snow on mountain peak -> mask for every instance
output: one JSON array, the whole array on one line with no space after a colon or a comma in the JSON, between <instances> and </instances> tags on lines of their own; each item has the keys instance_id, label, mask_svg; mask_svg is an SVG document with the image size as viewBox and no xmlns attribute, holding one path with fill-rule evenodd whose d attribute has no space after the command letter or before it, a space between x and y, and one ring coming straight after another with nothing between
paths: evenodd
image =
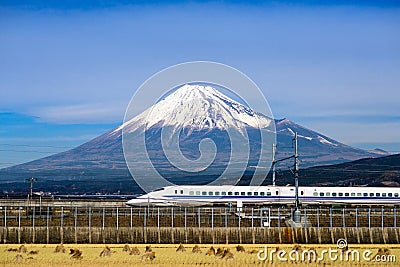
<instances>
[{"instance_id":1,"label":"snow on mountain peak","mask_svg":"<svg viewBox=\"0 0 400 267\"><path fill-rule=\"evenodd\" d=\"M119 128L127 127L128 131L134 131L145 125L149 128L156 125L171 126L175 128L210 129L216 128L226 130L230 128L235 128L240 130L246 127L263 128L268 127L273 121L268 117L254 111L250 108L230 98L211 86L207 85L195 85L185 84L137 116L126 122Z\"/></svg>"}]
</instances>

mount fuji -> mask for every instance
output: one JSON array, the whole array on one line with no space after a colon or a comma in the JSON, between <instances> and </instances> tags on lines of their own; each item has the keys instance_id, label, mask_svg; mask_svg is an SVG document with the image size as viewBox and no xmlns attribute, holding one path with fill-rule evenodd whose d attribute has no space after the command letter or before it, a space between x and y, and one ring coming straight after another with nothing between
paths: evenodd
<instances>
[{"instance_id":1,"label":"mount fuji","mask_svg":"<svg viewBox=\"0 0 400 267\"><path fill-rule=\"evenodd\" d=\"M295 132L298 132L301 167L305 167L345 162L367 157L379 157L381 154L366 151L348 146L323 135L294 123L287 119L275 120L254 110L222 93L213 87L205 85L184 85L138 115L130 119L120 126L76 148L34 161L0 170L0 191L25 190L26 186L23 182L26 177L38 177L37 188L42 187L51 192L68 193L110 193L119 191L123 193L137 193L141 191L132 179L124 159L124 150L122 146L123 134L133 139L145 133L145 142L147 155L142 151L135 150L135 146L130 148L131 157L140 162L141 158L148 155L158 171L175 183L207 183L224 170L230 157L231 144L227 132L243 136L246 132L250 140L250 156L247 166L248 173L252 174L252 167L257 165L260 158L260 131L274 132L276 126L277 142L277 158L285 156L291 151L292 141ZM194 160L202 156L200 147L203 139L212 139L215 145L216 154L211 168L192 173L180 171L168 162L162 148L163 132L171 133L166 138L167 142L172 140L172 135L178 133L180 152L188 159ZM142 169L144 176L147 169Z\"/></svg>"},{"instance_id":2,"label":"mount fuji","mask_svg":"<svg viewBox=\"0 0 400 267\"><path fill-rule=\"evenodd\" d=\"M159 125L161 123L165 126L171 126L176 129L181 128L189 128L193 130L215 129L226 130L230 128L243 129L247 127L260 128L265 128L272 124L272 119L260 113L254 111L248 107L226 96L211 86L203 85L184 85L142 113L117 128L114 132L121 130L123 128L131 132L137 130L145 125L149 128Z\"/></svg>"}]
</instances>

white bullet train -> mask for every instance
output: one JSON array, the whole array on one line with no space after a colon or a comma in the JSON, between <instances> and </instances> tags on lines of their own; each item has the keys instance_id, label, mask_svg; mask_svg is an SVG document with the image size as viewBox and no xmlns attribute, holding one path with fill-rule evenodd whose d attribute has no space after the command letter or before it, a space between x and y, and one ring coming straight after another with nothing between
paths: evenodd
<instances>
[{"instance_id":1,"label":"white bullet train","mask_svg":"<svg viewBox=\"0 0 400 267\"><path fill-rule=\"evenodd\" d=\"M295 200L295 187L291 186L232 186L228 185L218 186L192 186L188 185L184 186L179 186L175 185L162 188L128 201L126 204L130 206L145 206L149 205L160 206L180 206L203 205L224 205L231 204L241 208L244 205L278 205L293 204ZM299 187L299 200L302 204L329 205L335 204L354 205L400 205L400 188L396 187Z\"/></svg>"}]
</instances>

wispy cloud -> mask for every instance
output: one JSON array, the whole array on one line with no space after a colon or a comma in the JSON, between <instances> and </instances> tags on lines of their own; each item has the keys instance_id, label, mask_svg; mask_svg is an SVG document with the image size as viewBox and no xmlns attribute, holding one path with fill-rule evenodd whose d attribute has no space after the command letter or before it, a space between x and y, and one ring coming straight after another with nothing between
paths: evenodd
<instances>
[{"instance_id":1,"label":"wispy cloud","mask_svg":"<svg viewBox=\"0 0 400 267\"><path fill-rule=\"evenodd\" d=\"M93 103L76 105L56 106L47 106L39 107L29 110L29 113L36 114L40 122L46 122L58 124L99 124L121 122L121 124L123 120L123 116L125 109L125 103L123 104L101 103L103 104Z\"/></svg>"},{"instance_id":2,"label":"wispy cloud","mask_svg":"<svg viewBox=\"0 0 400 267\"><path fill-rule=\"evenodd\" d=\"M17 113L7 112L0 112L0 163L8 163L5 165L10 166L39 158L70 149L88 141L116 127L119 123L103 124L89 124L85 123L75 124L61 124L59 120L57 123L44 122L36 117Z\"/></svg>"}]
</instances>

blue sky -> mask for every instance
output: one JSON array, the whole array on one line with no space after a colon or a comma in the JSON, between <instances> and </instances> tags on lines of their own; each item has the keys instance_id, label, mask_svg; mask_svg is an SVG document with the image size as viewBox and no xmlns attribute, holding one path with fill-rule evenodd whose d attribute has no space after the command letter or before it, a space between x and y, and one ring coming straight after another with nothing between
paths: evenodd
<instances>
[{"instance_id":1,"label":"blue sky","mask_svg":"<svg viewBox=\"0 0 400 267\"><path fill-rule=\"evenodd\" d=\"M188 2L139 1L132 4L127 1L0 1L0 168L44 156L76 146L118 125L123 119L125 109L137 87L150 76L164 68L178 63L196 60L208 60L224 63L243 71L259 85L269 102L276 118L287 118L345 143L364 148L380 147L395 152L400 151L399 135L400 131L400 6L397 1L342 1L291 1L266 3L259 1L249 3L244 1Z\"/></svg>"}]
</instances>

